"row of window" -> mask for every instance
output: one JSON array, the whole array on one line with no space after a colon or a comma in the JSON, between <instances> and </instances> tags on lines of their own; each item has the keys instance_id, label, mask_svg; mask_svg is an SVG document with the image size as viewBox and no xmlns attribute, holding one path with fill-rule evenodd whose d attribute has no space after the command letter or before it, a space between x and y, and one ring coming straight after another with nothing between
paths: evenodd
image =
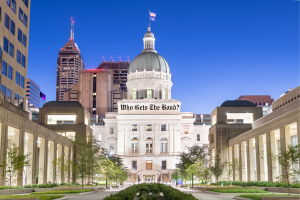
<instances>
[{"instance_id":1,"label":"row of window","mask_svg":"<svg viewBox=\"0 0 300 200\"><path fill-rule=\"evenodd\" d=\"M4 37L3 48L4 51L8 53L11 57L14 57L14 45L10 42L9 41L6 37ZM18 63L19 63L25 68L26 59L25 55L21 54L21 53L17 48L17 55L16 59Z\"/></svg>"},{"instance_id":2,"label":"row of window","mask_svg":"<svg viewBox=\"0 0 300 200\"><path fill-rule=\"evenodd\" d=\"M2 67L2 73L3 75L8 77L11 81L12 80L13 68L4 61L3 60ZM25 77L18 72L19 71L16 71L15 76L15 83L20 86L24 89L25 83Z\"/></svg>"},{"instance_id":3,"label":"row of window","mask_svg":"<svg viewBox=\"0 0 300 200\"><path fill-rule=\"evenodd\" d=\"M21 8L19 8L19 18L21 22L26 26L24 27L27 27L27 23L28 19L27 15L25 14Z\"/></svg>"},{"instance_id":4,"label":"row of window","mask_svg":"<svg viewBox=\"0 0 300 200\"><path fill-rule=\"evenodd\" d=\"M1 86L1 90L3 93L5 97L5 100L9 102L11 102L11 97L12 94L11 89L10 89L4 85L2 83ZM24 98L16 93L15 94L14 102L11 103L14 103L14 105L19 106L21 108L23 108Z\"/></svg>"},{"instance_id":5,"label":"row of window","mask_svg":"<svg viewBox=\"0 0 300 200\"><path fill-rule=\"evenodd\" d=\"M10 20L10 18L6 13L5 15L5 19L4 24L5 22L5 26L14 36L15 34L15 24L13 20Z\"/></svg>"},{"instance_id":6,"label":"row of window","mask_svg":"<svg viewBox=\"0 0 300 200\"><path fill-rule=\"evenodd\" d=\"M152 170L152 160L147 160L146 163L146 169L148 170ZM132 170L137 170L137 161L132 161ZM166 170L166 167L167 161L162 161L161 170Z\"/></svg>"},{"instance_id":7,"label":"row of window","mask_svg":"<svg viewBox=\"0 0 300 200\"><path fill-rule=\"evenodd\" d=\"M7 5L12 9L15 14L16 11L16 0L6 0Z\"/></svg>"},{"instance_id":8,"label":"row of window","mask_svg":"<svg viewBox=\"0 0 300 200\"><path fill-rule=\"evenodd\" d=\"M149 98L153 98L152 89L149 87L148 86L146 93L146 97ZM132 99L137 99L137 91L134 87L132 90ZM162 90L162 99L166 99L166 90L164 87Z\"/></svg>"},{"instance_id":9,"label":"row of window","mask_svg":"<svg viewBox=\"0 0 300 200\"><path fill-rule=\"evenodd\" d=\"M137 124L132 124L132 131L137 131ZM152 131L152 124L147 124L147 131ZM166 124L161 124L161 131L166 131Z\"/></svg>"}]
</instances>

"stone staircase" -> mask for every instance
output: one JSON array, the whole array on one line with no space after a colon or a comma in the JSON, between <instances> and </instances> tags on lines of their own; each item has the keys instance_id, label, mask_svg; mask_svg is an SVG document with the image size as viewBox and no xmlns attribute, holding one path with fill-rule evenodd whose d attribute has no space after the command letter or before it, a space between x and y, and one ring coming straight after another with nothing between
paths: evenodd
<instances>
[{"instance_id":1,"label":"stone staircase","mask_svg":"<svg viewBox=\"0 0 300 200\"><path fill-rule=\"evenodd\" d=\"M165 183L171 182L171 178L170 180L167 174L163 174L163 182L167 182Z\"/></svg>"}]
</instances>

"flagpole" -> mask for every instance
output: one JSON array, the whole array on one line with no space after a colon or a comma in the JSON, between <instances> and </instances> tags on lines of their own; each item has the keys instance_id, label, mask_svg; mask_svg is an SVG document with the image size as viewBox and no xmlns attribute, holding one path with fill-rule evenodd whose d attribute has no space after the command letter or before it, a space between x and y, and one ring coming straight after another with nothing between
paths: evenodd
<instances>
[{"instance_id":1,"label":"flagpole","mask_svg":"<svg viewBox=\"0 0 300 200\"><path fill-rule=\"evenodd\" d=\"M149 29L150 27L150 10L149 12Z\"/></svg>"}]
</instances>

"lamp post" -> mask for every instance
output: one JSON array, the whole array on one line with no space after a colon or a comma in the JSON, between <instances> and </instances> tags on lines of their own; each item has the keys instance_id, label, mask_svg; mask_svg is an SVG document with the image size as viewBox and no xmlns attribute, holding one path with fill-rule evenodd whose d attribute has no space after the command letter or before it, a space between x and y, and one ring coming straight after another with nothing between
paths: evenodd
<instances>
[{"instance_id":1,"label":"lamp post","mask_svg":"<svg viewBox=\"0 0 300 200\"><path fill-rule=\"evenodd\" d=\"M177 180L178 176L177 178L178 174L178 170L176 173L176 187L178 184L178 180L177 182L178 178ZM175 170L176 170L176 169L175 168Z\"/></svg>"},{"instance_id":2,"label":"lamp post","mask_svg":"<svg viewBox=\"0 0 300 200\"><path fill-rule=\"evenodd\" d=\"M183 162L181 160L180 164L181 162L181 180L182 178L182 168Z\"/></svg>"},{"instance_id":3,"label":"lamp post","mask_svg":"<svg viewBox=\"0 0 300 200\"><path fill-rule=\"evenodd\" d=\"M192 154L191 159L192 157L192 162L194 165L194 156ZM192 173L192 190L193 188L193 171Z\"/></svg>"},{"instance_id":4,"label":"lamp post","mask_svg":"<svg viewBox=\"0 0 300 200\"><path fill-rule=\"evenodd\" d=\"M106 190L107 188L107 173L105 171L106 177ZM108 155L106 155L106 158L108 158Z\"/></svg>"},{"instance_id":5,"label":"lamp post","mask_svg":"<svg viewBox=\"0 0 300 200\"><path fill-rule=\"evenodd\" d=\"M116 177L116 188L117 186L117 175ZM116 166L117 164L119 162L116 162Z\"/></svg>"}]
</instances>

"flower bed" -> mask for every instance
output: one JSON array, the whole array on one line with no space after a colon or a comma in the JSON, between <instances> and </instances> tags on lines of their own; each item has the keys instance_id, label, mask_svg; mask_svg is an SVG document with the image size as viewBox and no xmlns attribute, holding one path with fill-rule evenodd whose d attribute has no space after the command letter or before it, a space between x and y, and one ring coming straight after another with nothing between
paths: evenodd
<instances>
[{"instance_id":1,"label":"flower bed","mask_svg":"<svg viewBox=\"0 0 300 200\"><path fill-rule=\"evenodd\" d=\"M231 188L229 189L223 188L225 189L221 188L223 189L208 189L207 191L222 193L269 193L269 192L264 190L250 189L235 189Z\"/></svg>"},{"instance_id":2,"label":"flower bed","mask_svg":"<svg viewBox=\"0 0 300 200\"><path fill-rule=\"evenodd\" d=\"M270 194L242 194L244 195L239 195L239 197L250 199L255 200L262 200L262 197L265 196L288 196L288 194L274 194L276 195ZM298 195L290 195L293 196L300 196Z\"/></svg>"},{"instance_id":3,"label":"flower bed","mask_svg":"<svg viewBox=\"0 0 300 200\"><path fill-rule=\"evenodd\" d=\"M95 191L92 189L88 189L86 190L56 190L41 192L35 192L31 194L62 194L77 193L82 193Z\"/></svg>"},{"instance_id":4,"label":"flower bed","mask_svg":"<svg viewBox=\"0 0 300 200\"><path fill-rule=\"evenodd\" d=\"M149 200L147 199L156 200L162 200L163 198L159 193L163 193L164 199L173 200L171 199L182 200L196 200L196 199L193 195L182 192L170 186L167 186L162 184L158 184L152 183L154 184L140 184L129 187L115 194L113 194L103 199L106 200L133 200L137 193L141 194L140 195L140 200Z\"/></svg>"},{"instance_id":5,"label":"flower bed","mask_svg":"<svg viewBox=\"0 0 300 200\"><path fill-rule=\"evenodd\" d=\"M40 200L51 200L59 198L64 197L64 195L33 195L29 194L31 195L12 195L11 198L27 198L38 197L39 199ZM9 196L0 196L0 200L2 198L9 198Z\"/></svg>"}]
</instances>

